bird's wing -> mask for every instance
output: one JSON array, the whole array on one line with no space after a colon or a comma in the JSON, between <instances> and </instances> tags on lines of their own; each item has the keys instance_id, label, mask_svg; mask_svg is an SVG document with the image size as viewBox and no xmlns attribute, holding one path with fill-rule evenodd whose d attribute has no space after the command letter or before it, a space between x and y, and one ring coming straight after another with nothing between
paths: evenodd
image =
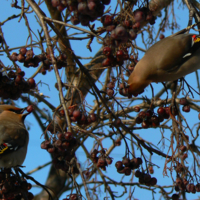
<instances>
[{"instance_id":1,"label":"bird's wing","mask_svg":"<svg viewBox=\"0 0 200 200\"><path fill-rule=\"evenodd\" d=\"M187 34L183 35L178 35L173 37L169 37L162 40L158 42L150 48L149 49L146 53L144 57L145 62L146 61L151 62L151 65L155 67L159 74L160 69L161 70L168 72L166 71L176 71L185 59L188 59L192 53L193 39L191 34Z\"/></svg>"},{"instance_id":2,"label":"bird's wing","mask_svg":"<svg viewBox=\"0 0 200 200\"><path fill-rule=\"evenodd\" d=\"M23 147L28 139L28 133L26 129L18 129L16 126L16 129L14 129L4 125L0 125L0 157L9 153L11 153L18 150L19 148ZM18 134L11 134L9 133L13 131L14 131Z\"/></svg>"}]
</instances>

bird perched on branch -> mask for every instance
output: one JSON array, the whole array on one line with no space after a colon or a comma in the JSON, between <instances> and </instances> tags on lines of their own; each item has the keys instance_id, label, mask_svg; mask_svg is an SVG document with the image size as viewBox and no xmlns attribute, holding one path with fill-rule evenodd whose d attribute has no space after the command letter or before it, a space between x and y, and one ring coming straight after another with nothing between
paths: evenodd
<instances>
[{"instance_id":1,"label":"bird perched on branch","mask_svg":"<svg viewBox=\"0 0 200 200\"><path fill-rule=\"evenodd\" d=\"M156 82L173 81L178 79L186 75L195 71L200 68L200 36L192 34L182 34L178 35L172 36L161 40L148 49L144 56L136 65L128 80L128 93L135 96L143 92L146 87L152 82Z\"/></svg>"},{"instance_id":2,"label":"bird perched on branch","mask_svg":"<svg viewBox=\"0 0 200 200\"><path fill-rule=\"evenodd\" d=\"M25 127L24 122L26 116L31 113L22 114L25 109L21 109L10 105L0 105L0 168L10 168L12 167L21 166L24 161L26 156L28 143L29 139L29 134Z\"/></svg>"}]
</instances>

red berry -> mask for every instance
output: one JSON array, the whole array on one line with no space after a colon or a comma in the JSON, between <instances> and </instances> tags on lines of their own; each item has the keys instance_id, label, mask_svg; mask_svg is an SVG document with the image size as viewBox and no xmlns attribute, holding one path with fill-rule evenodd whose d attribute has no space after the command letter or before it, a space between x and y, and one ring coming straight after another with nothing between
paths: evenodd
<instances>
[{"instance_id":1,"label":"red berry","mask_svg":"<svg viewBox=\"0 0 200 200\"><path fill-rule=\"evenodd\" d=\"M10 57L11 60L15 62L16 60L17 62L17 58L18 54L15 52L14 51Z\"/></svg>"},{"instance_id":2,"label":"red berry","mask_svg":"<svg viewBox=\"0 0 200 200\"><path fill-rule=\"evenodd\" d=\"M140 112L140 107L139 106L135 106L134 111L136 112Z\"/></svg>"},{"instance_id":3,"label":"red berry","mask_svg":"<svg viewBox=\"0 0 200 200\"><path fill-rule=\"evenodd\" d=\"M127 28L131 27L132 22L130 20L126 20L124 21L123 22L123 26Z\"/></svg>"},{"instance_id":4,"label":"red berry","mask_svg":"<svg viewBox=\"0 0 200 200\"><path fill-rule=\"evenodd\" d=\"M185 105L182 107L182 111L186 112L190 112L190 105Z\"/></svg>"},{"instance_id":5,"label":"red berry","mask_svg":"<svg viewBox=\"0 0 200 200\"><path fill-rule=\"evenodd\" d=\"M146 120L142 122L142 127L146 129L147 127L148 129L150 125L148 121L146 121Z\"/></svg>"},{"instance_id":6,"label":"red berry","mask_svg":"<svg viewBox=\"0 0 200 200\"><path fill-rule=\"evenodd\" d=\"M123 60L124 52L122 50L118 50L116 53L117 61L119 60L119 61Z\"/></svg>"},{"instance_id":7,"label":"red berry","mask_svg":"<svg viewBox=\"0 0 200 200\"><path fill-rule=\"evenodd\" d=\"M29 105L26 110L28 110L26 111L30 113L33 112L34 108L33 105Z\"/></svg>"},{"instance_id":8,"label":"red berry","mask_svg":"<svg viewBox=\"0 0 200 200\"><path fill-rule=\"evenodd\" d=\"M116 170L120 170L123 169L123 165L122 161L118 161L115 163L115 167L118 169Z\"/></svg>"},{"instance_id":9,"label":"red berry","mask_svg":"<svg viewBox=\"0 0 200 200\"><path fill-rule=\"evenodd\" d=\"M144 174L144 176L143 177L145 182L149 182L151 179L151 175L149 174Z\"/></svg>"},{"instance_id":10,"label":"red berry","mask_svg":"<svg viewBox=\"0 0 200 200\"><path fill-rule=\"evenodd\" d=\"M153 186L157 184L157 179L154 177L153 176L150 180L150 184Z\"/></svg>"},{"instance_id":11,"label":"red berry","mask_svg":"<svg viewBox=\"0 0 200 200\"><path fill-rule=\"evenodd\" d=\"M53 7L57 7L60 3L60 0L51 0L51 3Z\"/></svg>"},{"instance_id":12,"label":"red berry","mask_svg":"<svg viewBox=\"0 0 200 200\"><path fill-rule=\"evenodd\" d=\"M17 75L15 79L15 83L20 84L21 83L23 79L21 75Z\"/></svg>"},{"instance_id":13,"label":"red berry","mask_svg":"<svg viewBox=\"0 0 200 200\"><path fill-rule=\"evenodd\" d=\"M73 112L73 116L77 121L81 116L81 111L79 110L74 110Z\"/></svg>"},{"instance_id":14,"label":"red berry","mask_svg":"<svg viewBox=\"0 0 200 200\"><path fill-rule=\"evenodd\" d=\"M30 87L30 89L34 89L36 86L35 80L32 78L28 79L27 81Z\"/></svg>"},{"instance_id":15,"label":"red berry","mask_svg":"<svg viewBox=\"0 0 200 200\"><path fill-rule=\"evenodd\" d=\"M165 109L163 107L159 107L161 108L158 108L157 113L162 116L165 114Z\"/></svg>"},{"instance_id":16,"label":"red berry","mask_svg":"<svg viewBox=\"0 0 200 200\"><path fill-rule=\"evenodd\" d=\"M187 99L185 98L181 98L180 100L180 104L183 105L187 105L188 103Z\"/></svg>"},{"instance_id":17,"label":"red berry","mask_svg":"<svg viewBox=\"0 0 200 200\"><path fill-rule=\"evenodd\" d=\"M80 21L78 17L74 15L75 16L71 16L70 20L73 25L77 25L81 22Z\"/></svg>"},{"instance_id":18,"label":"red berry","mask_svg":"<svg viewBox=\"0 0 200 200\"><path fill-rule=\"evenodd\" d=\"M143 174L138 170L135 172L135 176L138 178Z\"/></svg>"},{"instance_id":19,"label":"red berry","mask_svg":"<svg viewBox=\"0 0 200 200\"><path fill-rule=\"evenodd\" d=\"M66 140L71 140L73 138L73 134L70 132L65 132L64 136Z\"/></svg>"},{"instance_id":20,"label":"red berry","mask_svg":"<svg viewBox=\"0 0 200 200\"><path fill-rule=\"evenodd\" d=\"M141 22L137 22L133 24L132 28L133 30L137 30L140 29L141 24L139 23Z\"/></svg>"},{"instance_id":21,"label":"red berry","mask_svg":"<svg viewBox=\"0 0 200 200\"><path fill-rule=\"evenodd\" d=\"M161 40L165 38L166 37L162 34L161 33L159 37Z\"/></svg>"},{"instance_id":22,"label":"red berry","mask_svg":"<svg viewBox=\"0 0 200 200\"><path fill-rule=\"evenodd\" d=\"M95 10L97 6L97 4L95 2L91 1L90 2L89 1L87 5L90 11L95 11Z\"/></svg>"},{"instance_id":23,"label":"red berry","mask_svg":"<svg viewBox=\"0 0 200 200\"><path fill-rule=\"evenodd\" d=\"M136 22L143 22L145 20L145 16L144 12L140 10L136 10L134 13L134 18Z\"/></svg>"},{"instance_id":24,"label":"red berry","mask_svg":"<svg viewBox=\"0 0 200 200\"><path fill-rule=\"evenodd\" d=\"M107 89L107 92L106 92L109 97L113 97L114 93L114 90L112 89Z\"/></svg>"},{"instance_id":25,"label":"red berry","mask_svg":"<svg viewBox=\"0 0 200 200\"><path fill-rule=\"evenodd\" d=\"M97 115L93 113L89 115L89 117L91 120L91 122L95 122L97 119Z\"/></svg>"},{"instance_id":26,"label":"red berry","mask_svg":"<svg viewBox=\"0 0 200 200\"><path fill-rule=\"evenodd\" d=\"M123 38L127 37L127 33L126 29L122 26L118 26L115 28L115 32L117 39L125 39Z\"/></svg>"},{"instance_id":27,"label":"red berry","mask_svg":"<svg viewBox=\"0 0 200 200\"><path fill-rule=\"evenodd\" d=\"M137 33L134 29L130 29L132 30L129 30L129 37L131 40L135 40L137 37ZM134 25L134 28L136 28L136 25Z\"/></svg>"},{"instance_id":28,"label":"red berry","mask_svg":"<svg viewBox=\"0 0 200 200\"><path fill-rule=\"evenodd\" d=\"M26 54L27 50L25 47L23 47L19 50L20 52L20 54L24 56Z\"/></svg>"},{"instance_id":29,"label":"red berry","mask_svg":"<svg viewBox=\"0 0 200 200\"><path fill-rule=\"evenodd\" d=\"M21 54L18 54L17 59L19 62L23 63L25 61L25 57Z\"/></svg>"},{"instance_id":30,"label":"red berry","mask_svg":"<svg viewBox=\"0 0 200 200\"><path fill-rule=\"evenodd\" d=\"M102 66L105 67L111 66L112 61L109 57L105 59L104 59L102 63Z\"/></svg>"},{"instance_id":31,"label":"red berry","mask_svg":"<svg viewBox=\"0 0 200 200\"><path fill-rule=\"evenodd\" d=\"M104 47L103 50L103 54L107 56L110 56L112 52L112 49L109 47Z\"/></svg>"},{"instance_id":32,"label":"red berry","mask_svg":"<svg viewBox=\"0 0 200 200\"><path fill-rule=\"evenodd\" d=\"M116 118L118 119L115 119L114 124L116 127L119 127L121 123L121 119L120 118Z\"/></svg>"},{"instance_id":33,"label":"red berry","mask_svg":"<svg viewBox=\"0 0 200 200\"><path fill-rule=\"evenodd\" d=\"M159 125L159 118L158 117L154 115L154 116L151 117L152 125L154 127L160 126Z\"/></svg>"},{"instance_id":34,"label":"red berry","mask_svg":"<svg viewBox=\"0 0 200 200\"><path fill-rule=\"evenodd\" d=\"M183 152L185 152L187 149L187 147L183 145L178 148Z\"/></svg>"},{"instance_id":35,"label":"red berry","mask_svg":"<svg viewBox=\"0 0 200 200\"><path fill-rule=\"evenodd\" d=\"M110 15L105 15L101 18L101 22L103 23L103 27L104 26L112 25L113 21L113 17Z\"/></svg>"},{"instance_id":36,"label":"red berry","mask_svg":"<svg viewBox=\"0 0 200 200\"><path fill-rule=\"evenodd\" d=\"M115 87L115 83L113 82L111 82L107 84L107 86L109 89L113 89Z\"/></svg>"},{"instance_id":37,"label":"red berry","mask_svg":"<svg viewBox=\"0 0 200 200\"><path fill-rule=\"evenodd\" d=\"M165 107L165 110L166 114L169 114L169 107Z\"/></svg>"},{"instance_id":38,"label":"red berry","mask_svg":"<svg viewBox=\"0 0 200 200\"><path fill-rule=\"evenodd\" d=\"M125 167L124 169L124 173L127 177L128 176L131 174L131 168L129 167Z\"/></svg>"},{"instance_id":39,"label":"red berry","mask_svg":"<svg viewBox=\"0 0 200 200\"><path fill-rule=\"evenodd\" d=\"M28 50L26 53L26 57L31 58L33 58L34 55L33 50Z\"/></svg>"},{"instance_id":40,"label":"red berry","mask_svg":"<svg viewBox=\"0 0 200 200\"><path fill-rule=\"evenodd\" d=\"M106 161L108 165L112 164L112 158L108 157L107 156Z\"/></svg>"},{"instance_id":41,"label":"red berry","mask_svg":"<svg viewBox=\"0 0 200 200\"><path fill-rule=\"evenodd\" d=\"M65 113L63 109L59 111L59 113L61 117L65 116Z\"/></svg>"},{"instance_id":42,"label":"red berry","mask_svg":"<svg viewBox=\"0 0 200 200\"><path fill-rule=\"evenodd\" d=\"M141 111L138 116L143 119L146 117L146 113L143 111Z\"/></svg>"},{"instance_id":43,"label":"red berry","mask_svg":"<svg viewBox=\"0 0 200 200\"><path fill-rule=\"evenodd\" d=\"M137 124L140 124L144 121L143 120L141 117L137 117L135 121L136 121Z\"/></svg>"},{"instance_id":44,"label":"red berry","mask_svg":"<svg viewBox=\"0 0 200 200\"><path fill-rule=\"evenodd\" d=\"M151 118L153 114L153 111L151 110L147 110L145 114L147 118Z\"/></svg>"},{"instance_id":45,"label":"red berry","mask_svg":"<svg viewBox=\"0 0 200 200\"><path fill-rule=\"evenodd\" d=\"M130 165L130 159L125 157L126 158L123 158L122 162L125 167L129 167Z\"/></svg>"}]
</instances>

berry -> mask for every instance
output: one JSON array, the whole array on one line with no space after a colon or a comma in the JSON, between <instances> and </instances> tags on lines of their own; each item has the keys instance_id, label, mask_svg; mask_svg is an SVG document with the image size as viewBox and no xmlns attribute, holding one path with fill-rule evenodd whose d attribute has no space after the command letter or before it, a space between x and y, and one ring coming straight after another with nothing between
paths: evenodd
<instances>
[{"instance_id":1,"label":"berry","mask_svg":"<svg viewBox=\"0 0 200 200\"><path fill-rule=\"evenodd\" d=\"M106 92L109 97L113 97L114 93L114 90L112 89L107 89L107 91Z\"/></svg>"},{"instance_id":2,"label":"berry","mask_svg":"<svg viewBox=\"0 0 200 200\"><path fill-rule=\"evenodd\" d=\"M138 116L143 119L146 117L146 113L143 111L141 111Z\"/></svg>"},{"instance_id":3,"label":"berry","mask_svg":"<svg viewBox=\"0 0 200 200\"><path fill-rule=\"evenodd\" d=\"M141 177L142 174L138 169L135 173L135 175L137 178Z\"/></svg>"},{"instance_id":4,"label":"berry","mask_svg":"<svg viewBox=\"0 0 200 200\"><path fill-rule=\"evenodd\" d=\"M146 129L147 127L148 129L150 125L148 121L143 121L142 123L142 127Z\"/></svg>"},{"instance_id":5,"label":"berry","mask_svg":"<svg viewBox=\"0 0 200 200\"><path fill-rule=\"evenodd\" d=\"M130 165L130 159L125 157L126 158L123 158L122 162L125 167L129 167Z\"/></svg>"},{"instance_id":6,"label":"berry","mask_svg":"<svg viewBox=\"0 0 200 200\"><path fill-rule=\"evenodd\" d=\"M144 120L140 117L137 117L135 121L137 124L141 124L143 121Z\"/></svg>"},{"instance_id":7,"label":"berry","mask_svg":"<svg viewBox=\"0 0 200 200\"><path fill-rule=\"evenodd\" d=\"M135 106L134 109L135 112L140 112L140 107L139 106Z\"/></svg>"},{"instance_id":8,"label":"berry","mask_svg":"<svg viewBox=\"0 0 200 200\"><path fill-rule=\"evenodd\" d=\"M149 169L149 173L151 174L155 173L154 172L153 166L150 166Z\"/></svg>"},{"instance_id":9,"label":"berry","mask_svg":"<svg viewBox=\"0 0 200 200\"><path fill-rule=\"evenodd\" d=\"M112 25L113 21L113 17L110 15L105 15L101 18L101 22L103 23L103 26L107 26Z\"/></svg>"},{"instance_id":10,"label":"berry","mask_svg":"<svg viewBox=\"0 0 200 200\"><path fill-rule=\"evenodd\" d=\"M51 0L51 3L53 7L55 7L59 6L60 2L60 0Z\"/></svg>"},{"instance_id":11,"label":"berry","mask_svg":"<svg viewBox=\"0 0 200 200\"><path fill-rule=\"evenodd\" d=\"M77 120L81 118L81 111L77 109L78 110L74 110L73 113L73 117Z\"/></svg>"},{"instance_id":12,"label":"berry","mask_svg":"<svg viewBox=\"0 0 200 200\"><path fill-rule=\"evenodd\" d=\"M103 54L107 56L110 56L112 52L112 49L109 47L104 47L103 50Z\"/></svg>"},{"instance_id":13,"label":"berry","mask_svg":"<svg viewBox=\"0 0 200 200\"><path fill-rule=\"evenodd\" d=\"M122 161L118 161L115 163L115 167L118 169L116 170L120 170L123 169L123 165Z\"/></svg>"},{"instance_id":14,"label":"berry","mask_svg":"<svg viewBox=\"0 0 200 200\"><path fill-rule=\"evenodd\" d=\"M108 157L107 156L106 161L108 165L112 164L112 158Z\"/></svg>"},{"instance_id":15,"label":"berry","mask_svg":"<svg viewBox=\"0 0 200 200\"><path fill-rule=\"evenodd\" d=\"M165 114L165 109L163 107L159 107L157 111L158 114L162 116Z\"/></svg>"},{"instance_id":16,"label":"berry","mask_svg":"<svg viewBox=\"0 0 200 200\"><path fill-rule=\"evenodd\" d=\"M153 176L150 180L151 187L152 186L153 186L157 184L157 179L154 177Z\"/></svg>"},{"instance_id":17,"label":"berry","mask_svg":"<svg viewBox=\"0 0 200 200\"><path fill-rule=\"evenodd\" d=\"M129 37L131 40L135 40L137 37L137 32L133 29L129 30ZM136 27L136 25L134 25L134 29Z\"/></svg>"},{"instance_id":18,"label":"berry","mask_svg":"<svg viewBox=\"0 0 200 200\"><path fill-rule=\"evenodd\" d=\"M161 33L159 37L161 41L163 39L166 37L162 34Z\"/></svg>"},{"instance_id":19,"label":"berry","mask_svg":"<svg viewBox=\"0 0 200 200\"><path fill-rule=\"evenodd\" d=\"M107 84L107 86L109 89L113 89L115 87L115 83L113 82L111 82Z\"/></svg>"},{"instance_id":20,"label":"berry","mask_svg":"<svg viewBox=\"0 0 200 200\"><path fill-rule=\"evenodd\" d=\"M187 113L190 112L190 105L185 105L182 107L182 111L187 112Z\"/></svg>"},{"instance_id":21,"label":"berry","mask_svg":"<svg viewBox=\"0 0 200 200\"><path fill-rule=\"evenodd\" d=\"M172 200L179 200L179 195L177 194L173 194L172 196Z\"/></svg>"},{"instance_id":22,"label":"berry","mask_svg":"<svg viewBox=\"0 0 200 200\"><path fill-rule=\"evenodd\" d=\"M91 122L95 122L97 119L97 115L93 113L92 112L89 116L91 120Z\"/></svg>"},{"instance_id":23,"label":"berry","mask_svg":"<svg viewBox=\"0 0 200 200\"><path fill-rule=\"evenodd\" d=\"M25 57L21 54L18 54L17 59L19 62L23 63L25 61Z\"/></svg>"},{"instance_id":24,"label":"berry","mask_svg":"<svg viewBox=\"0 0 200 200\"><path fill-rule=\"evenodd\" d=\"M145 20L145 16L144 12L140 10L136 10L134 13L134 18L136 22L143 22Z\"/></svg>"},{"instance_id":25,"label":"berry","mask_svg":"<svg viewBox=\"0 0 200 200\"><path fill-rule=\"evenodd\" d=\"M32 78L28 79L27 81L29 85L30 89L34 89L36 86L35 80Z\"/></svg>"},{"instance_id":26,"label":"berry","mask_svg":"<svg viewBox=\"0 0 200 200\"><path fill-rule=\"evenodd\" d=\"M116 53L117 61L123 61L124 52L122 50L118 50Z\"/></svg>"},{"instance_id":27,"label":"berry","mask_svg":"<svg viewBox=\"0 0 200 200\"><path fill-rule=\"evenodd\" d=\"M34 109L33 105L29 105L26 109L28 113L34 112L33 111Z\"/></svg>"},{"instance_id":28,"label":"berry","mask_svg":"<svg viewBox=\"0 0 200 200\"><path fill-rule=\"evenodd\" d=\"M180 104L183 105L187 105L188 103L187 99L185 98L181 98L180 100Z\"/></svg>"},{"instance_id":29,"label":"berry","mask_svg":"<svg viewBox=\"0 0 200 200\"><path fill-rule=\"evenodd\" d=\"M128 176L131 174L131 168L129 167L125 167L124 169L124 173L127 177Z\"/></svg>"}]
</instances>

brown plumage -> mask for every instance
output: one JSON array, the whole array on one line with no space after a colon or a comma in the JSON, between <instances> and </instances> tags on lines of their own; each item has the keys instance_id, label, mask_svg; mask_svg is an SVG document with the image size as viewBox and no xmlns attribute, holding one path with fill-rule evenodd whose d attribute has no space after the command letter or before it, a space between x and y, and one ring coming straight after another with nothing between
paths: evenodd
<instances>
[{"instance_id":1,"label":"brown plumage","mask_svg":"<svg viewBox=\"0 0 200 200\"><path fill-rule=\"evenodd\" d=\"M14 167L20 165L24 162L26 156L29 137L28 131L26 129L24 123L24 121L25 117L30 113L24 114L19 114L19 110L23 111L23 109L20 109L13 106L4 105L0 105L0 168L5 167L3 168L7 168Z\"/></svg>"},{"instance_id":2,"label":"brown plumage","mask_svg":"<svg viewBox=\"0 0 200 200\"><path fill-rule=\"evenodd\" d=\"M186 75L195 71L200 68L200 37L196 35L192 34L183 34L165 38L158 42L148 49L144 56L136 65L128 80L128 90L129 94L137 95L143 92L144 89L152 82L156 82L173 81L178 79Z\"/></svg>"}]
</instances>

